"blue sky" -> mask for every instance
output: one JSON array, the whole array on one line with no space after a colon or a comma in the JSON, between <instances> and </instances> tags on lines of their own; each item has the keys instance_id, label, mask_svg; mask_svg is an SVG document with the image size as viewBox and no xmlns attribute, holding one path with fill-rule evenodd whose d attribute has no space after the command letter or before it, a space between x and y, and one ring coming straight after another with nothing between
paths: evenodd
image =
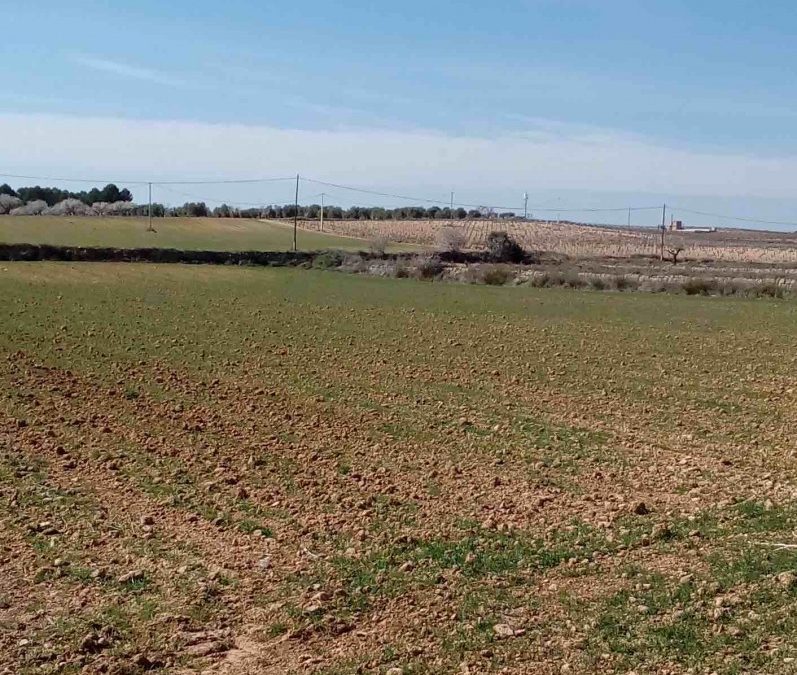
<instances>
[{"instance_id":1,"label":"blue sky","mask_svg":"<svg viewBox=\"0 0 797 675\"><path fill-rule=\"evenodd\" d=\"M794 77L797 6L788 2L571 0L376 3L362 1L279 3L185 1L121 3L45 0L4 8L4 24L21 27L5 33L0 49L4 75L0 96L0 133L11 142L0 172L116 176L153 180L179 177L275 175L298 172L329 180L428 196L452 189L477 201L503 203L527 189L537 201L599 206L669 200L697 208L797 221L790 185L797 184L797 90ZM90 120L108 128L102 143L85 139L94 151L85 154L76 142L91 130ZM147 147L145 129L169 127L158 138L158 147ZM211 197L261 198L249 189ZM132 148L124 138L142 138ZM73 143L55 148L67 136Z\"/></svg>"}]
</instances>

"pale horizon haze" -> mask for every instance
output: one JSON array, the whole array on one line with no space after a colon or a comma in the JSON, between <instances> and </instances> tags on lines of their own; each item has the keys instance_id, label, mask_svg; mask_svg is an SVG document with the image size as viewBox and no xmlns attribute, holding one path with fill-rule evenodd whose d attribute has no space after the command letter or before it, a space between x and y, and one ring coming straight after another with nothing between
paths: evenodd
<instances>
[{"instance_id":1,"label":"pale horizon haze","mask_svg":"<svg viewBox=\"0 0 797 675\"><path fill-rule=\"evenodd\" d=\"M796 6L785 2L655 2L556 0L494 3L414 2L389 5L355 2L278 5L231 0L225 3L144 1L122 7L86 0L65 3L45 1L4 7L4 23L21 29L8 31L0 48L5 67L0 99L0 180L16 187L39 182L4 175L110 180L131 188L137 201L146 200L146 187L124 181L223 180L295 176L416 198L447 201L453 190L456 204L496 205L522 212L524 191L529 194L529 211L537 216L625 224L628 207L652 207L632 214L634 224L653 225L660 221L660 204L667 202L675 217L693 224L797 230L797 90L794 86ZM156 201L258 204L291 202L294 188L288 180L279 183L155 186ZM364 194L302 182L300 202L315 202L323 190L328 203L401 206L413 201ZM79 189L79 184L49 180L54 185ZM573 209L618 209L603 214Z\"/></svg>"}]
</instances>

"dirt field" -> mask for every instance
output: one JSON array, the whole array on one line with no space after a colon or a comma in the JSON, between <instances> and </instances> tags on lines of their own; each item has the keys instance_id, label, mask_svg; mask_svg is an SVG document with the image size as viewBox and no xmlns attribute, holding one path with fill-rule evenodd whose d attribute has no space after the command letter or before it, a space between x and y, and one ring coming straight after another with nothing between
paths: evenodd
<instances>
[{"instance_id":1,"label":"dirt field","mask_svg":"<svg viewBox=\"0 0 797 675\"><path fill-rule=\"evenodd\" d=\"M797 660L797 515L795 461L797 315L791 302L439 284L302 270L115 264L4 263L0 268L0 667L2 673L468 673L789 673Z\"/></svg>"}]
</instances>

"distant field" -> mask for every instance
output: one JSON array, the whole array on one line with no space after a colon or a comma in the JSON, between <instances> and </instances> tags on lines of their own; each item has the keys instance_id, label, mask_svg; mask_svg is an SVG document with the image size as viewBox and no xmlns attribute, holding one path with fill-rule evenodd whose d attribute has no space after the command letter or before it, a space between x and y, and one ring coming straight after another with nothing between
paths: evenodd
<instances>
[{"instance_id":1,"label":"distant field","mask_svg":"<svg viewBox=\"0 0 797 675\"><path fill-rule=\"evenodd\" d=\"M410 221L367 221L325 221L325 230L330 233L365 238L384 236L394 241L433 246L437 243L440 230L445 227L453 227L461 230L469 248L484 248L487 235L496 230L506 231L527 249L561 253L576 258L655 256L659 255L660 233L654 228L593 226L567 222L543 221L524 222L509 220L479 220L458 221L428 220ZM712 233L666 233L666 246L684 248L682 259L698 260L705 259L722 262L797 264L797 236L793 233L725 229ZM318 228L318 221L307 221L305 228Z\"/></svg>"},{"instance_id":2,"label":"distant field","mask_svg":"<svg viewBox=\"0 0 797 675\"><path fill-rule=\"evenodd\" d=\"M215 250L267 250L271 251L290 250L293 244L293 228L286 224L244 219L189 218L167 218L153 219L154 232L147 232L147 218L108 217L0 216L0 243L19 243L129 248L146 247ZM370 243L362 239L299 230L297 239L299 250L315 250L329 248L348 250L366 250ZM413 248L394 246L391 250Z\"/></svg>"},{"instance_id":3,"label":"distant field","mask_svg":"<svg viewBox=\"0 0 797 675\"><path fill-rule=\"evenodd\" d=\"M795 467L797 315L789 302L457 285L283 269L137 264L0 263L0 629L0 661L10 674L198 672L237 675L300 673L510 674L613 673L792 673L797 647L797 510L797 471Z\"/></svg>"}]
</instances>

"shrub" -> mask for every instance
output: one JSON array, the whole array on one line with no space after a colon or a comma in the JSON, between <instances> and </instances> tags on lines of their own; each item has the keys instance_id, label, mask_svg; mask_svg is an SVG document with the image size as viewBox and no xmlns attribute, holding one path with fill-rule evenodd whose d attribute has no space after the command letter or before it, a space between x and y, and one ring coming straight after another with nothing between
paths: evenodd
<instances>
[{"instance_id":1,"label":"shrub","mask_svg":"<svg viewBox=\"0 0 797 675\"><path fill-rule=\"evenodd\" d=\"M385 255L387 247L390 243L390 239L386 236L380 235L371 239L369 243L369 250L372 255L381 257Z\"/></svg>"},{"instance_id":2,"label":"shrub","mask_svg":"<svg viewBox=\"0 0 797 675\"><path fill-rule=\"evenodd\" d=\"M512 263L518 263L523 261L525 254L521 246L505 232L497 231L493 231L487 237L486 242L488 250L488 255L491 260L495 262Z\"/></svg>"},{"instance_id":3,"label":"shrub","mask_svg":"<svg viewBox=\"0 0 797 675\"><path fill-rule=\"evenodd\" d=\"M577 272L570 272L562 275L562 285L569 288L583 288L587 285L587 281L582 278Z\"/></svg>"},{"instance_id":4,"label":"shrub","mask_svg":"<svg viewBox=\"0 0 797 675\"><path fill-rule=\"evenodd\" d=\"M612 282L615 289L619 291L634 290L639 287L639 283L637 280L627 277L623 275L618 275L613 278Z\"/></svg>"},{"instance_id":5,"label":"shrub","mask_svg":"<svg viewBox=\"0 0 797 675\"><path fill-rule=\"evenodd\" d=\"M785 290L783 286L775 282L765 282L757 285L751 288L751 293L758 297L783 298L785 294Z\"/></svg>"},{"instance_id":6,"label":"shrub","mask_svg":"<svg viewBox=\"0 0 797 675\"><path fill-rule=\"evenodd\" d=\"M608 286L607 282L601 277L594 277L589 280L590 287L594 290L601 291L605 290Z\"/></svg>"},{"instance_id":7,"label":"shrub","mask_svg":"<svg viewBox=\"0 0 797 675\"><path fill-rule=\"evenodd\" d=\"M344 262L344 254L340 251L326 251L316 256L313 260L312 267L319 269L339 268Z\"/></svg>"},{"instance_id":8,"label":"shrub","mask_svg":"<svg viewBox=\"0 0 797 675\"><path fill-rule=\"evenodd\" d=\"M442 227L437 236L438 249L444 252L460 252L465 246L467 242L467 236L464 228L454 227Z\"/></svg>"},{"instance_id":9,"label":"shrub","mask_svg":"<svg viewBox=\"0 0 797 675\"><path fill-rule=\"evenodd\" d=\"M717 292L718 288L718 284L716 280L712 279L698 278L691 278L681 283L681 289L688 295L709 295L713 292Z\"/></svg>"},{"instance_id":10,"label":"shrub","mask_svg":"<svg viewBox=\"0 0 797 675\"><path fill-rule=\"evenodd\" d=\"M515 272L508 267L491 265L480 268L480 273L481 281L488 285L501 286L515 279Z\"/></svg>"},{"instance_id":11,"label":"shrub","mask_svg":"<svg viewBox=\"0 0 797 675\"><path fill-rule=\"evenodd\" d=\"M577 272L545 272L535 276L531 279L530 284L535 287L555 287L582 288L586 286L587 282L579 276Z\"/></svg>"},{"instance_id":12,"label":"shrub","mask_svg":"<svg viewBox=\"0 0 797 675\"><path fill-rule=\"evenodd\" d=\"M416 267L416 271L419 278L427 280L436 278L440 276L446 267L437 256L428 256L430 257L421 258Z\"/></svg>"},{"instance_id":13,"label":"shrub","mask_svg":"<svg viewBox=\"0 0 797 675\"><path fill-rule=\"evenodd\" d=\"M541 274L536 275L531 279L530 284L534 287L542 288L547 287L561 286L563 282L563 274L556 272L544 272Z\"/></svg>"}]
</instances>

